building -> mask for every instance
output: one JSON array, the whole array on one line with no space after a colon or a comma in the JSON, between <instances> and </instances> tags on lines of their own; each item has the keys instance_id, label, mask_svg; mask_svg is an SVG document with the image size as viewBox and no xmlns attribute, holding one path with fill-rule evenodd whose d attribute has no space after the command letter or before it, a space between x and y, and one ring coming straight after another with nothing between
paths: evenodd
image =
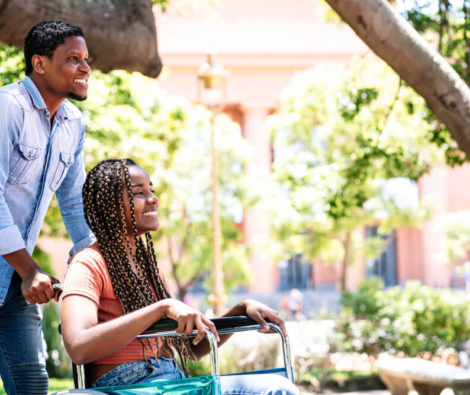
<instances>
[{"instance_id":1,"label":"building","mask_svg":"<svg viewBox=\"0 0 470 395\"><path fill-rule=\"evenodd\" d=\"M256 153L247 170L267 178L271 169L273 153L265 126L267 117L275 111L282 92L288 85L295 72L329 61L348 62L352 56L371 52L356 36L348 26L324 22L319 1L302 0L219 0L217 9L206 7L189 9L182 13L170 7L164 14L155 11L159 41L159 49L165 68L159 80L160 86L170 92L196 101L197 89L197 69L204 60L207 48L217 48L219 60L230 70L227 89L228 101L225 111L236 121L240 123L244 137L253 145ZM263 243L269 235L268 220L259 208L255 207L245 213L243 222L245 239L252 249L251 265L256 282L248 287L248 292L268 296L279 301L281 293L295 287L305 289L316 301L315 307L328 305L329 292L333 294L331 301L336 301L337 267L302 261L302 256L295 256L288 262L271 262L264 250ZM430 221L421 229L398 229L387 251L379 259L350 267L347 286L352 289L367 275L376 274L384 278L387 285L401 284L411 279L417 279L428 285L440 287L449 286L453 284L453 268L440 266L434 258L443 233ZM470 208L470 187L461 181L470 175L470 166L454 169L447 168L435 169L419 182L419 195L432 194L436 204L436 214ZM364 229L365 236L374 234L375 229ZM44 248L48 251L47 241L43 241Z\"/></svg>"}]
</instances>

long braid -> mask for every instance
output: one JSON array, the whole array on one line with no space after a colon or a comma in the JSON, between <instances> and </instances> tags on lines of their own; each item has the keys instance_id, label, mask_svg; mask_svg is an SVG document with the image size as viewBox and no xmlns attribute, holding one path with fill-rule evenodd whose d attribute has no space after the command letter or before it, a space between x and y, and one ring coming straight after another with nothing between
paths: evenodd
<instances>
[{"instance_id":1,"label":"long braid","mask_svg":"<svg viewBox=\"0 0 470 395\"><path fill-rule=\"evenodd\" d=\"M111 278L115 294L125 314L142 308L167 298L172 298L161 278L150 233L145 234L146 246L141 237L137 237L137 231L131 185L131 178L127 167L137 165L131 159L124 160L106 160L101 162L89 172L83 187L83 198L85 219L88 225L97 238L99 246L107 265ZM185 374L190 377L187 362L192 355L186 336L161 337L164 348L168 350L174 355L171 345L175 347L180 357ZM128 190L133 236L136 247L135 254L131 247L125 223L123 197L124 187ZM133 271L126 251L126 245L131 255L138 274ZM156 353L149 342L150 347L157 361L160 348L159 342L155 341L157 349ZM152 291L150 283L156 294L156 298ZM141 341L143 348L146 345Z\"/></svg>"}]
</instances>

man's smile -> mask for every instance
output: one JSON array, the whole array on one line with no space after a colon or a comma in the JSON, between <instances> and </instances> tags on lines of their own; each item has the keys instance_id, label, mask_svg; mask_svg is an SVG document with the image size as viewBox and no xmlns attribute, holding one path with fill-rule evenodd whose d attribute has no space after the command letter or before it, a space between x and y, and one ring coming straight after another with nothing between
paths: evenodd
<instances>
[{"instance_id":1,"label":"man's smile","mask_svg":"<svg viewBox=\"0 0 470 395\"><path fill-rule=\"evenodd\" d=\"M84 87L88 87L87 78L74 78L74 80L73 81L78 84Z\"/></svg>"}]
</instances>

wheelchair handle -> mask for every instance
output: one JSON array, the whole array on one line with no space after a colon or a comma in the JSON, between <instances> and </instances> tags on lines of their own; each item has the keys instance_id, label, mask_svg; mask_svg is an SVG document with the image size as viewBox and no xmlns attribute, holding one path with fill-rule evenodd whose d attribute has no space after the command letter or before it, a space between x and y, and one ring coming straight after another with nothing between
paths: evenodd
<instances>
[{"instance_id":1,"label":"wheelchair handle","mask_svg":"<svg viewBox=\"0 0 470 395\"><path fill-rule=\"evenodd\" d=\"M244 316L234 316L230 317L224 317L211 319L215 326L218 332L221 331L241 328L254 326L259 325L256 321L248 317ZM153 324L148 328L142 332L143 335L151 333L171 332L175 331L178 326L177 321L168 318L164 318Z\"/></svg>"},{"instance_id":2,"label":"wheelchair handle","mask_svg":"<svg viewBox=\"0 0 470 395\"><path fill-rule=\"evenodd\" d=\"M210 319L216 327L218 333L222 334L227 333L233 333L261 329L261 326L254 320L245 316L234 316L230 317L225 317ZM178 326L177 321L168 318L164 318L152 325L140 334L137 338L143 338L167 336L176 335L175 331ZM288 379L294 383L294 379L292 367L289 338L284 335L281 329L278 325L268 321L269 327L280 335L282 342L282 347L286 374ZM210 352L212 374L216 375L220 375L219 368L217 345L214 335L208 330L206 336L210 343L211 353ZM194 336L198 333L196 328L190 336Z\"/></svg>"}]
</instances>

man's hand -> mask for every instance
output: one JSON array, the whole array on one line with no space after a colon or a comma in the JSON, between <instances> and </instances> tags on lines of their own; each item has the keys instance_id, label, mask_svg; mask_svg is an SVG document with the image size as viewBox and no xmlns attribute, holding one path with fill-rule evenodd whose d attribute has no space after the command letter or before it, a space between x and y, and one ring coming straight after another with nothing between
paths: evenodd
<instances>
[{"instance_id":1,"label":"man's hand","mask_svg":"<svg viewBox=\"0 0 470 395\"><path fill-rule=\"evenodd\" d=\"M7 261L15 270L23 280L21 288L23 295L30 303L37 304L46 303L53 298L57 301L60 294L53 289L52 284L59 283L59 280L45 272L44 272L32 258L25 248L3 256Z\"/></svg>"},{"instance_id":2,"label":"man's hand","mask_svg":"<svg viewBox=\"0 0 470 395\"><path fill-rule=\"evenodd\" d=\"M40 304L49 302L52 299L58 300L60 294L60 290L56 291L53 287L53 283L59 283L59 280L38 268L30 272L23 280L21 287L22 292L25 299L34 304Z\"/></svg>"}]
</instances>

